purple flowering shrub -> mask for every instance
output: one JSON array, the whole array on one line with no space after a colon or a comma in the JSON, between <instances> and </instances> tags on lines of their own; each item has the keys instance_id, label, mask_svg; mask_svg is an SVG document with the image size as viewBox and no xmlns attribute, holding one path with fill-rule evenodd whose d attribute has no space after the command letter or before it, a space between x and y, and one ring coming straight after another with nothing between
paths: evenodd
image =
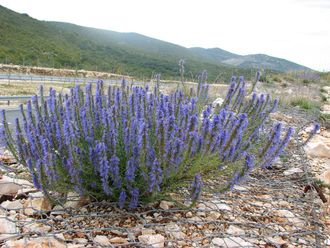
<instances>
[{"instance_id":1,"label":"purple flowering shrub","mask_svg":"<svg viewBox=\"0 0 330 248\"><path fill-rule=\"evenodd\" d=\"M179 90L169 95L160 94L157 85L151 92L149 88L126 86L124 80L121 87L107 87L106 92L102 81L97 83L94 96L90 84L83 90L78 86L72 89L70 95L57 94L54 89L50 89L49 97L43 97L42 89L39 97L35 96L27 104L26 111L21 105L22 125L16 118L16 132L12 135L6 121L5 112L2 112L3 126L2 137L7 147L19 161L29 169L34 185L45 192L57 192L62 193L73 191L100 199L107 199L117 202L120 207L136 208L139 204L152 197L172 189L177 183L190 181L191 196L194 201L199 197L203 184L202 177L229 169L232 173L230 181L226 184L226 188L230 188L240 181L256 166L268 167L281 153L288 142L293 131L291 127L284 136L281 124L276 124L269 134L262 134L261 130L269 113L276 109L278 101L271 102L269 96L254 94L247 98L244 79L233 78L224 103L213 109L211 104L207 104L208 85L202 81L198 84L198 88L187 95ZM260 141L264 145L260 149Z\"/></svg>"}]
</instances>

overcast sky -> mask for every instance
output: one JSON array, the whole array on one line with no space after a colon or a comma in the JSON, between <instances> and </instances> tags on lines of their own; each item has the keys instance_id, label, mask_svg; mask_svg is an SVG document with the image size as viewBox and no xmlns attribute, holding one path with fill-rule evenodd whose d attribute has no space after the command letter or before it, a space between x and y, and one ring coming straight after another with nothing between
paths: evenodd
<instances>
[{"instance_id":1,"label":"overcast sky","mask_svg":"<svg viewBox=\"0 0 330 248\"><path fill-rule=\"evenodd\" d=\"M187 47L202 47L207 48L218 47L241 55L257 53L262 53L287 59L320 71L330 70L330 0L198 0L95 0L91 1L49 0L0 0L0 4L17 12L25 13L37 19L68 22L86 26L122 32L135 32L155 38L167 41Z\"/></svg>"}]
</instances>

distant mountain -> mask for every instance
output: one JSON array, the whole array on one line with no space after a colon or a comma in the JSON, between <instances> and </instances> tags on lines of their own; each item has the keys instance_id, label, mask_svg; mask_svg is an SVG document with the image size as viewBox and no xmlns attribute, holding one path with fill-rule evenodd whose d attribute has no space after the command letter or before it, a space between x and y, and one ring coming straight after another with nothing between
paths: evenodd
<instances>
[{"instance_id":1,"label":"distant mountain","mask_svg":"<svg viewBox=\"0 0 330 248\"><path fill-rule=\"evenodd\" d=\"M252 55L248 55L230 58L220 61L229 65L237 66L245 68L253 67L256 68L259 66L263 68L265 68L278 71L299 70L311 70L311 69L284 59L273 57L263 54L250 54Z\"/></svg>"},{"instance_id":2,"label":"distant mountain","mask_svg":"<svg viewBox=\"0 0 330 248\"><path fill-rule=\"evenodd\" d=\"M195 54L203 58L214 62L215 63L220 63L229 59L233 59L237 58L242 57L242 56L232 53L229 52L219 48L211 48L207 49L198 47L193 47L195 48L190 48L190 52L191 51Z\"/></svg>"},{"instance_id":3,"label":"distant mountain","mask_svg":"<svg viewBox=\"0 0 330 248\"><path fill-rule=\"evenodd\" d=\"M58 68L62 67L91 70L107 71L118 73L128 74L139 77L149 77L154 73L160 73L165 77L177 77L179 73L177 61L182 58L186 60L186 75L192 77L205 68L212 80L219 74L229 76L233 73L251 76L251 68L260 67L279 71L296 70L305 70L309 68L285 60L265 55L251 55L243 56L231 53L218 48L207 49L201 48L187 48L177 45L134 33L122 33L80 26L68 23L41 21L32 18L25 14L20 14L0 6L0 63L8 63L45 66Z\"/></svg>"}]
</instances>

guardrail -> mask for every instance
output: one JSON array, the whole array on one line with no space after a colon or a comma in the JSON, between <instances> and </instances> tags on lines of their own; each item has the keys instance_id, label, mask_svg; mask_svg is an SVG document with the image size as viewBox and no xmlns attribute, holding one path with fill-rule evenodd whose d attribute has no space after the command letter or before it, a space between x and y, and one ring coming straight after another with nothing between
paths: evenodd
<instances>
[{"instance_id":1,"label":"guardrail","mask_svg":"<svg viewBox=\"0 0 330 248\"><path fill-rule=\"evenodd\" d=\"M38 82L42 82L63 83L85 83L89 82L94 83L101 79L95 78L91 78L71 77L49 76L32 75L20 74L8 74L0 73L0 80L5 80L9 82L12 81L23 81ZM102 79L105 83L116 84L120 82L120 80L106 79L104 80Z\"/></svg>"},{"instance_id":2,"label":"guardrail","mask_svg":"<svg viewBox=\"0 0 330 248\"><path fill-rule=\"evenodd\" d=\"M0 101L6 101L8 106L10 105L10 101L16 101L14 100L24 101L24 100L26 101L31 99L33 97L31 96L0 96Z\"/></svg>"}]
</instances>

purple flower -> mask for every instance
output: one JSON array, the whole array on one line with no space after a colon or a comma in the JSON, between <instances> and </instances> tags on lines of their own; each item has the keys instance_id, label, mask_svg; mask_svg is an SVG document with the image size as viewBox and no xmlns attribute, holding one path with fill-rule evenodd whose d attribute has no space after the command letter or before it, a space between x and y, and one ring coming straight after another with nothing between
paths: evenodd
<instances>
[{"instance_id":1,"label":"purple flower","mask_svg":"<svg viewBox=\"0 0 330 248\"><path fill-rule=\"evenodd\" d=\"M38 180L38 176L37 176L33 166L32 161L33 160L29 159L27 161L27 165L32 177L32 180L35 187L40 190L41 189L42 189L40 181Z\"/></svg>"},{"instance_id":2,"label":"purple flower","mask_svg":"<svg viewBox=\"0 0 330 248\"><path fill-rule=\"evenodd\" d=\"M130 201L129 206L130 209L134 209L137 208L139 200L139 189L137 188L133 188L131 191L131 197Z\"/></svg>"},{"instance_id":3,"label":"purple flower","mask_svg":"<svg viewBox=\"0 0 330 248\"><path fill-rule=\"evenodd\" d=\"M121 208L122 209L125 205L126 200L127 196L125 191L124 190L120 192L119 200L118 204L120 209Z\"/></svg>"},{"instance_id":4,"label":"purple flower","mask_svg":"<svg viewBox=\"0 0 330 248\"><path fill-rule=\"evenodd\" d=\"M160 190L160 186L162 182L162 170L160 165L157 159L156 158L154 162L152 165L151 170L149 174L149 192L153 192L155 188L158 193Z\"/></svg>"},{"instance_id":5,"label":"purple flower","mask_svg":"<svg viewBox=\"0 0 330 248\"><path fill-rule=\"evenodd\" d=\"M194 180L191 185L191 197L193 202L197 201L199 198L201 194L203 185L202 178L200 174L196 174Z\"/></svg>"}]
</instances>

